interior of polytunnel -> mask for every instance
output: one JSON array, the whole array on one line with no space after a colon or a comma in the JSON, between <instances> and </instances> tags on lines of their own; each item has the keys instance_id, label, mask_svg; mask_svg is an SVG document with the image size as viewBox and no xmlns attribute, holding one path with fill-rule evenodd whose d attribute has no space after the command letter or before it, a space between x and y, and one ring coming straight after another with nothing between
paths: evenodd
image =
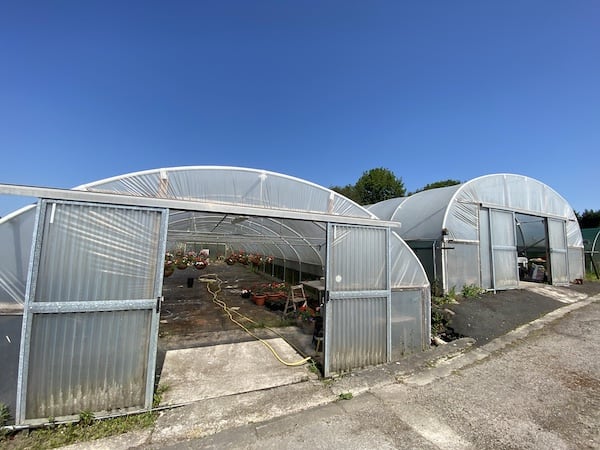
<instances>
[{"instance_id":1,"label":"interior of polytunnel","mask_svg":"<svg viewBox=\"0 0 600 450\"><path fill-rule=\"evenodd\" d=\"M519 279L522 281L543 282L547 282L551 262L548 257L548 241L546 219L542 217L520 213L515 213L515 223L519 271Z\"/></svg>"},{"instance_id":2,"label":"interior of polytunnel","mask_svg":"<svg viewBox=\"0 0 600 450\"><path fill-rule=\"evenodd\" d=\"M323 281L326 247L326 224L317 222L231 214L171 210L167 237L163 286L163 301L160 315L158 369L159 374L166 351L183 348L210 346L276 336L268 330L280 331L303 356L320 357L314 336L322 332L322 323L319 313L321 291L304 285L304 291L308 301L304 309L283 314L291 286L308 282L325 287Z\"/></svg>"}]
</instances>

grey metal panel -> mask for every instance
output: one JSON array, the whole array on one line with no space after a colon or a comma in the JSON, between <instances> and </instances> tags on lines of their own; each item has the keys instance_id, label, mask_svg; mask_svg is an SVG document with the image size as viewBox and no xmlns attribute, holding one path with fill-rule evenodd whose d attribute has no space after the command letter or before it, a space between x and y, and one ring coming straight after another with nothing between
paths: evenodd
<instances>
[{"instance_id":1,"label":"grey metal panel","mask_svg":"<svg viewBox=\"0 0 600 450\"><path fill-rule=\"evenodd\" d=\"M479 250L481 282L481 287L484 289L493 289L492 276L491 247L490 227L489 210L485 208L481 208L479 215Z\"/></svg>"},{"instance_id":2,"label":"grey metal panel","mask_svg":"<svg viewBox=\"0 0 600 450\"><path fill-rule=\"evenodd\" d=\"M389 361L390 317L389 262L389 229L329 224L328 231L326 288L325 323L324 375L328 376L332 373Z\"/></svg>"},{"instance_id":3,"label":"grey metal panel","mask_svg":"<svg viewBox=\"0 0 600 450\"><path fill-rule=\"evenodd\" d=\"M585 271L585 258L583 249L579 248L574 248L570 247L568 248L569 270L569 281L579 280L583 280ZM589 258L594 257L595 262L598 258L598 254L594 255L590 253ZM590 272L592 269L590 267ZM591 261L590 264L591 267Z\"/></svg>"},{"instance_id":4,"label":"grey metal panel","mask_svg":"<svg viewBox=\"0 0 600 450\"><path fill-rule=\"evenodd\" d=\"M330 260L330 266L333 270L329 275L331 282L331 291L339 291L379 290L388 288L387 243L387 230L382 228L368 227L359 227L336 225L334 228L329 256Z\"/></svg>"},{"instance_id":5,"label":"grey metal panel","mask_svg":"<svg viewBox=\"0 0 600 450\"><path fill-rule=\"evenodd\" d=\"M551 281L553 285L569 285L569 260L567 250L567 243L565 221L553 219L548 219L547 223L548 229L548 240L550 255L550 269Z\"/></svg>"},{"instance_id":6,"label":"grey metal panel","mask_svg":"<svg viewBox=\"0 0 600 450\"><path fill-rule=\"evenodd\" d=\"M424 322L422 318L425 314L422 301L422 290L392 290L391 297L391 360L396 361L400 359L406 354L424 350L424 338L427 334L427 330L424 330Z\"/></svg>"},{"instance_id":7,"label":"grey metal panel","mask_svg":"<svg viewBox=\"0 0 600 450\"><path fill-rule=\"evenodd\" d=\"M329 345L329 371L334 372L341 372L365 366L387 362L387 297L374 297L370 298L355 298L333 299L327 303L327 317L329 333L326 338Z\"/></svg>"},{"instance_id":8,"label":"grey metal panel","mask_svg":"<svg viewBox=\"0 0 600 450\"><path fill-rule=\"evenodd\" d=\"M32 419L76 415L83 411L107 411L125 408L143 408L145 399L148 347L150 339L150 310L97 312L58 314L38 314L33 317L30 349L27 391L26 419Z\"/></svg>"},{"instance_id":9,"label":"grey metal panel","mask_svg":"<svg viewBox=\"0 0 600 450\"><path fill-rule=\"evenodd\" d=\"M518 275L517 252L514 214L508 211L490 210L491 235L492 249L492 256L494 288L500 290L514 288L518 287Z\"/></svg>"},{"instance_id":10,"label":"grey metal panel","mask_svg":"<svg viewBox=\"0 0 600 450\"><path fill-rule=\"evenodd\" d=\"M151 407L158 322L158 308L163 268L163 257L166 241L167 210L62 202L42 201L36 250L26 305L19 374L19 393L16 418L17 423L52 417L68 416L86 409L96 413L129 408L139 409Z\"/></svg>"},{"instance_id":11,"label":"grey metal panel","mask_svg":"<svg viewBox=\"0 0 600 450\"><path fill-rule=\"evenodd\" d=\"M156 230L160 229L161 217L155 210L129 209L96 205L50 202L45 215L43 242L35 288L35 302L97 301L102 300L154 298L156 266L159 261Z\"/></svg>"},{"instance_id":12,"label":"grey metal panel","mask_svg":"<svg viewBox=\"0 0 600 450\"><path fill-rule=\"evenodd\" d=\"M466 285L473 285L480 286L479 246L477 242L453 242L446 244L450 248L445 250L447 279L447 286L444 287L446 293L450 289L454 288L458 293Z\"/></svg>"}]
</instances>

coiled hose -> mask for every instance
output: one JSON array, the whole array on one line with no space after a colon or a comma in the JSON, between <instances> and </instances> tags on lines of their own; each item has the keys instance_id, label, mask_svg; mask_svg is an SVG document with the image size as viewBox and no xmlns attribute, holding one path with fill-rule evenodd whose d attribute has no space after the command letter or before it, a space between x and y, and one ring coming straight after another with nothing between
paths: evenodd
<instances>
[{"instance_id":1,"label":"coiled hose","mask_svg":"<svg viewBox=\"0 0 600 450\"><path fill-rule=\"evenodd\" d=\"M214 279L202 277L201 281L205 281L207 284L207 290L213 297L212 301L226 313L230 320L241 328L247 333L259 341L269 349L278 361L287 366L299 366L304 364L311 360L311 357L307 357L295 362L289 362L282 359L271 345L263 339L259 337L240 322L234 318L234 314L253 323L258 325L256 322L240 313L239 312L228 307L224 301L218 298L218 295L221 291L222 280L215 274L206 274L210 277L214 277ZM285 337L275 330L266 326L266 328L280 337L285 340ZM217 289L213 291L210 286L214 283L217 283Z\"/></svg>"}]
</instances>

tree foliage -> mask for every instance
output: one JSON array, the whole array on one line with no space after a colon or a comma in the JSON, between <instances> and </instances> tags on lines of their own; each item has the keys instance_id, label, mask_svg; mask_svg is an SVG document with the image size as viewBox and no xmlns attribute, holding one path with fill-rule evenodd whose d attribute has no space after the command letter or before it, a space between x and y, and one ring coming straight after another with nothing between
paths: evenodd
<instances>
[{"instance_id":1,"label":"tree foliage","mask_svg":"<svg viewBox=\"0 0 600 450\"><path fill-rule=\"evenodd\" d=\"M576 215L581 229L582 228L596 228L600 227L600 210L586 210L581 214L576 212Z\"/></svg>"},{"instance_id":2,"label":"tree foliage","mask_svg":"<svg viewBox=\"0 0 600 450\"><path fill-rule=\"evenodd\" d=\"M401 197L405 195L406 191L403 183L401 179L396 177L391 171L385 168L376 168L364 172L354 187L360 204L364 205L373 204L385 200L397 197Z\"/></svg>"},{"instance_id":3,"label":"tree foliage","mask_svg":"<svg viewBox=\"0 0 600 450\"><path fill-rule=\"evenodd\" d=\"M362 205L366 205L375 203L392 198L405 196L406 191L401 178L397 178L390 170L383 168L376 168L364 172L355 185L348 185L343 187L335 186L329 188Z\"/></svg>"}]
</instances>

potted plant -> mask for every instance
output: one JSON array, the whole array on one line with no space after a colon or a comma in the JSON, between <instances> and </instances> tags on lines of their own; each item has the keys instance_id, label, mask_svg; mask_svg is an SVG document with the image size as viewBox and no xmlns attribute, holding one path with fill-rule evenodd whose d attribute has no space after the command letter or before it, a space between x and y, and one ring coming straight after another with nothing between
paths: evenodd
<instances>
[{"instance_id":1,"label":"potted plant","mask_svg":"<svg viewBox=\"0 0 600 450\"><path fill-rule=\"evenodd\" d=\"M245 265L249 264L248 263L248 256L242 251L240 251L237 257L237 261L242 264Z\"/></svg>"},{"instance_id":2,"label":"potted plant","mask_svg":"<svg viewBox=\"0 0 600 450\"><path fill-rule=\"evenodd\" d=\"M202 270L205 269L208 265L208 260L203 259L198 257L194 263L194 267L198 270Z\"/></svg>"},{"instance_id":3,"label":"potted plant","mask_svg":"<svg viewBox=\"0 0 600 450\"><path fill-rule=\"evenodd\" d=\"M164 269L164 274L163 272L164 277L168 277L172 275L174 273L175 269L175 265L174 256L172 253L168 252L166 254L165 252Z\"/></svg>"},{"instance_id":4,"label":"potted plant","mask_svg":"<svg viewBox=\"0 0 600 450\"><path fill-rule=\"evenodd\" d=\"M319 313L318 309L314 309L308 306L302 306L298 308L296 318L297 324L301 329L303 333L308 334L313 334L315 326L316 317L317 317Z\"/></svg>"}]
</instances>

